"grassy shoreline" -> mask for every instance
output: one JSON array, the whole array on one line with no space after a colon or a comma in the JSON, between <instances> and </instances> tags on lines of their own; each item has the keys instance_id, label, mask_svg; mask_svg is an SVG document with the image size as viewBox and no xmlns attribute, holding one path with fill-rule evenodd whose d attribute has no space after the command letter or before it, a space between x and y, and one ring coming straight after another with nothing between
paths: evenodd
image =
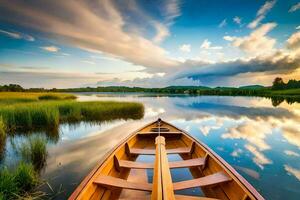
<instances>
[{"instance_id":1,"label":"grassy shoreline","mask_svg":"<svg viewBox=\"0 0 300 200\"><path fill-rule=\"evenodd\" d=\"M117 119L139 119L143 117L144 113L144 108L141 103L128 102L100 101L83 102L73 101L77 97L72 94L56 93L0 92L0 157L5 150L6 140L8 135L14 135L16 131L25 132L35 130L46 130L46 137L59 138L58 127L60 123L74 123L82 121L101 123L100 122ZM21 158L21 162L16 165L14 169L8 169L4 166L0 167L0 200L5 199L14 199L25 198L32 199L31 196L40 182L39 177L39 172L44 166L47 155L47 139L40 137L32 137L28 134L29 137L16 149Z\"/></svg>"}]
</instances>

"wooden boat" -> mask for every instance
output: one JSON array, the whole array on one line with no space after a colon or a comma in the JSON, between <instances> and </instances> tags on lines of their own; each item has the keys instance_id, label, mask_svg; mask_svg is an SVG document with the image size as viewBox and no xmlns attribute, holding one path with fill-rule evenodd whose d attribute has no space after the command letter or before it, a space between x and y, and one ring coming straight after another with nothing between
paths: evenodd
<instances>
[{"instance_id":1,"label":"wooden boat","mask_svg":"<svg viewBox=\"0 0 300 200\"><path fill-rule=\"evenodd\" d=\"M214 199L239 200L264 199L251 185L228 164L208 147L204 144L193 138L184 131L164 121L158 120L138 130L130 135L112 150L94 170L86 177L69 198L70 200L87 199L133 199L170 200L174 199L178 200L189 199L193 200L200 199L205 200ZM170 170L175 168L188 168L193 178L191 179L173 183ZM200 188L204 195L203 197L186 195L179 195L177 191L184 190L190 188ZM146 162L136 161L139 157L144 155L152 156L154 162ZM168 154L177 154L182 159L178 161L168 162ZM146 171L150 171L153 170L152 183L149 183Z\"/></svg>"}]
</instances>

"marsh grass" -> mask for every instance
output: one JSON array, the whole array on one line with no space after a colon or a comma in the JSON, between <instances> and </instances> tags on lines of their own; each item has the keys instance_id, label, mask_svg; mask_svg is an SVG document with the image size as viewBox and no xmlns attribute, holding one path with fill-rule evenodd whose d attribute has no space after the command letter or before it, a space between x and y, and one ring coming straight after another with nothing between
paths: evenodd
<instances>
[{"instance_id":1,"label":"marsh grass","mask_svg":"<svg viewBox=\"0 0 300 200\"><path fill-rule=\"evenodd\" d=\"M20 163L15 170L11 171L10 171L6 168L4 168L0 169L0 200L6 200L17 199L24 194L25 194L33 190L35 186L39 183L38 178L38 176L34 169L33 165L24 163Z\"/></svg>"},{"instance_id":2,"label":"marsh grass","mask_svg":"<svg viewBox=\"0 0 300 200\"><path fill-rule=\"evenodd\" d=\"M2 117L7 130L10 133L17 130L26 131L24 130L44 129L51 130L57 129L60 122L74 122L83 121L100 122L105 120L120 119L139 119L143 117L144 113L144 109L143 104L126 102L82 102L70 101L64 100L66 101L43 101L32 103L21 103L10 105L0 107L0 115Z\"/></svg>"},{"instance_id":3,"label":"marsh grass","mask_svg":"<svg viewBox=\"0 0 300 200\"><path fill-rule=\"evenodd\" d=\"M40 171L38 170L42 169L45 164L46 159L47 155L47 151L46 147L47 143L47 139L41 136L30 136L26 141L22 143L18 150L22 157L22 159L28 162L33 164L35 170Z\"/></svg>"},{"instance_id":4,"label":"marsh grass","mask_svg":"<svg viewBox=\"0 0 300 200\"><path fill-rule=\"evenodd\" d=\"M20 103L24 103L35 102L45 100L65 100L76 99L76 96L71 94L59 93L50 93L52 92L46 93L39 93L21 92L0 92L0 105L10 105Z\"/></svg>"}]
</instances>

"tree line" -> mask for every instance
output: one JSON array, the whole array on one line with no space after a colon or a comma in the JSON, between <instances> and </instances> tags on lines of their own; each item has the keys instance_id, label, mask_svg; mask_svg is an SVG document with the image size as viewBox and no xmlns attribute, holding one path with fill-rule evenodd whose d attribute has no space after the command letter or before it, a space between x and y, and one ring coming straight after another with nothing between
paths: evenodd
<instances>
[{"instance_id":1,"label":"tree line","mask_svg":"<svg viewBox=\"0 0 300 200\"><path fill-rule=\"evenodd\" d=\"M275 78L273 82L272 89L277 90L294 89L300 88L300 80L298 81L294 79L290 80L286 83L284 82L282 78L278 77L276 78Z\"/></svg>"}]
</instances>

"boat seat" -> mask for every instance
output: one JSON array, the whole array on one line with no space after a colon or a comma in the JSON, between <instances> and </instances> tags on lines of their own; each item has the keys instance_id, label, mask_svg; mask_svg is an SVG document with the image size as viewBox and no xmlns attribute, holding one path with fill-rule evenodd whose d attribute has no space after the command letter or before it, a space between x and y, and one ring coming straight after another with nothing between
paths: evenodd
<instances>
[{"instance_id":1,"label":"boat seat","mask_svg":"<svg viewBox=\"0 0 300 200\"><path fill-rule=\"evenodd\" d=\"M173 187L174 191L179 190L187 189L190 188L201 187L210 186L226 182L231 181L231 178L224 173L223 172L219 172L203 177L186 181L182 181L173 183ZM108 188L111 187L127 189L143 191L152 191L152 184L148 183L144 183L130 182L126 180L120 178L116 178L111 176L99 175L94 181L95 184L98 184Z\"/></svg>"},{"instance_id":2,"label":"boat seat","mask_svg":"<svg viewBox=\"0 0 300 200\"><path fill-rule=\"evenodd\" d=\"M215 198L201 197L193 196L183 195L175 195L175 199L178 200L219 200Z\"/></svg>"},{"instance_id":3,"label":"boat seat","mask_svg":"<svg viewBox=\"0 0 300 200\"><path fill-rule=\"evenodd\" d=\"M154 167L154 163L137 162L133 161L123 160L119 160L115 155L114 158L114 163L117 169L121 168L140 169L153 169ZM195 159L190 159L186 160L169 162L169 168L180 168L193 167L204 166L205 164L205 158L193 158Z\"/></svg>"},{"instance_id":4,"label":"boat seat","mask_svg":"<svg viewBox=\"0 0 300 200\"><path fill-rule=\"evenodd\" d=\"M168 132L171 130L168 128L162 127L158 128L160 127L153 127L155 128L151 128L151 132L160 132L158 131L163 132Z\"/></svg>"},{"instance_id":5,"label":"boat seat","mask_svg":"<svg viewBox=\"0 0 300 200\"><path fill-rule=\"evenodd\" d=\"M149 132L139 132L136 134L143 135L147 135L151 136L156 135L157 137L158 133L159 132L151 131ZM166 134L171 135L182 135L182 132L177 132L179 131L176 132L162 131L159 133L162 135Z\"/></svg>"},{"instance_id":6,"label":"boat seat","mask_svg":"<svg viewBox=\"0 0 300 200\"><path fill-rule=\"evenodd\" d=\"M134 148L130 148L127 142L125 145L126 154L127 153L129 155L141 155L139 154L146 155L155 155L155 149L148 149ZM195 144L194 142L188 147L182 147L170 149L167 149L166 152L168 154L191 154L194 150Z\"/></svg>"},{"instance_id":7,"label":"boat seat","mask_svg":"<svg viewBox=\"0 0 300 200\"><path fill-rule=\"evenodd\" d=\"M128 189L142 191L150 191L151 193L152 188L152 184L146 183L129 182L129 181L120 178L116 178L111 176L100 175L95 179L93 183L101 185L108 188L112 187L117 188Z\"/></svg>"},{"instance_id":8,"label":"boat seat","mask_svg":"<svg viewBox=\"0 0 300 200\"><path fill-rule=\"evenodd\" d=\"M223 172L218 172L213 174L199 178L190 180L177 182L173 183L173 186L174 190L181 190L190 188L201 187L210 186L226 182L233 180L227 175Z\"/></svg>"}]
</instances>

